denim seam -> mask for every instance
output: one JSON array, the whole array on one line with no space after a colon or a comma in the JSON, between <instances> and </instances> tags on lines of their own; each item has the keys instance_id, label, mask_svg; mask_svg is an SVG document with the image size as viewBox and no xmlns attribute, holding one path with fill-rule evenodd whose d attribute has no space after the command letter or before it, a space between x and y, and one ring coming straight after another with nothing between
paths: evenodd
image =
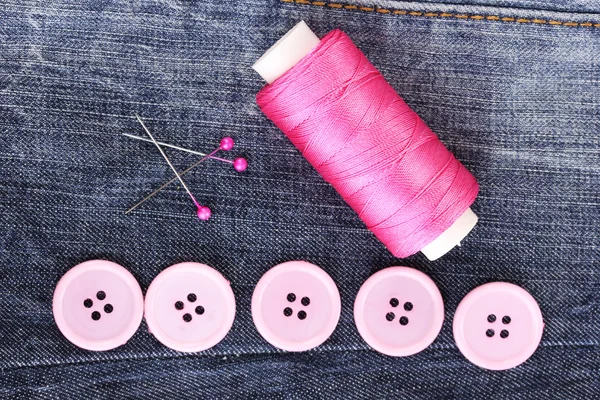
<instances>
[{"instance_id":1,"label":"denim seam","mask_svg":"<svg viewBox=\"0 0 600 400\"><path fill-rule=\"evenodd\" d=\"M468 19L482 21L528 24L549 25L571 27L600 28L600 23L596 22L589 22L561 21L553 19L526 18L512 17L504 17L497 15L474 14L464 13L432 12L416 11L388 8L384 8L376 6L363 6L333 2L302 0L279 0L283 3L293 3L303 5L307 5L333 9L340 9L353 11L397 15L404 15L414 17L457 19Z\"/></svg>"},{"instance_id":2,"label":"denim seam","mask_svg":"<svg viewBox=\"0 0 600 400\"><path fill-rule=\"evenodd\" d=\"M97 364L111 364L125 362L142 362L159 360L164 361L181 359L204 358L218 358L239 356L243 357L246 356L255 357L279 355L296 355L293 353L275 350L271 351L252 352L238 354L228 353L207 354L187 353L179 353L174 355L134 357L129 357L113 359L95 360L87 360L75 362L53 363L43 364L43 363L0 368L0 372L4 373L27 369L39 369L61 367L67 367ZM571 344L540 344L539 349L554 349L598 347L600 345L593 343L573 343ZM307 354L322 355L329 353L344 353L351 352L353 353L370 352L374 351L369 348L356 348L354 349L345 349L313 350L305 353ZM428 349L425 351L448 351L459 352L455 346L449 345L447 346L440 346Z\"/></svg>"}]
</instances>

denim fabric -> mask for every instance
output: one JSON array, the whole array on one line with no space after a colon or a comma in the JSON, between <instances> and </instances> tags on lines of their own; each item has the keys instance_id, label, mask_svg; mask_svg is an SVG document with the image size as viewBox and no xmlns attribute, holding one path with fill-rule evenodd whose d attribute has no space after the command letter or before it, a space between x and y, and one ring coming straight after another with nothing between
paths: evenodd
<instances>
[{"instance_id":1,"label":"denim fabric","mask_svg":"<svg viewBox=\"0 0 600 400\"><path fill-rule=\"evenodd\" d=\"M595 0L434 0L406 1L380 0L368 3L363 0L352 0L355 4L385 4L393 3L397 5L407 4L413 8L418 8L420 3L429 3L429 8L436 7L436 3L455 5L469 5L473 6L480 5L487 6L506 7L500 11L510 12L509 6L515 8L515 15L520 16L521 9L528 9L542 16L547 13L540 13L540 11L561 11L575 13L596 13L600 12L600 3ZM481 8L485 11L491 11L495 8L491 7L489 8Z\"/></svg>"},{"instance_id":2,"label":"denim fabric","mask_svg":"<svg viewBox=\"0 0 600 400\"><path fill-rule=\"evenodd\" d=\"M300 399L308 398L413 399L592 399L600 397L600 28L380 13L268 0L215 2L184 0L112 1L4 0L0 9L0 398L30 399L217 398ZM276 40L302 18L321 36L339 26L480 181L481 192L473 207L481 221L460 247L433 263L420 254L402 260L392 257L330 186L325 183L277 128L260 113L253 98L263 83L249 66ZM62 336L52 319L52 292L61 275L79 262L100 257L122 264L135 275L144 291L159 271L179 261L199 261L215 267L231 281L239 309L231 333L216 347L198 354L177 353L161 345L147 330L145 322L126 346L100 353L78 349ZM358 335L353 319L353 302L361 284L374 272L392 265L408 265L427 273L439 286L446 305L446 319L439 338L424 352L405 358L390 358L372 351ZM340 287L342 316L331 338L315 350L297 354L278 351L262 339L251 322L250 301L254 285L270 267L291 259L303 259L323 267ZM473 288L489 281L507 281L523 286L539 301L546 325L540 348L524 365L504 372L485 371L468 362L457 349L452 336L452 318L459 301ZM172 175L153 145L124 138L121 133L144 134L132 115L137 111L160 140L200 150L214 149L225 134L237 140L232 155L246 155L250 167L242 174L218 162L207 162L186 177L194 195L213 209L212 220L199 222L187 194L175 184L127 216L125 210ZM563 13L495 7L386 2L407 10L493 15L600 23L600 14L578 14L579 5L594 6L593 0L563 3ZM194 163L198 158L168 150L178 169ZM510 4L488 0L484 4Z\"/></svg>"}]
</instances>

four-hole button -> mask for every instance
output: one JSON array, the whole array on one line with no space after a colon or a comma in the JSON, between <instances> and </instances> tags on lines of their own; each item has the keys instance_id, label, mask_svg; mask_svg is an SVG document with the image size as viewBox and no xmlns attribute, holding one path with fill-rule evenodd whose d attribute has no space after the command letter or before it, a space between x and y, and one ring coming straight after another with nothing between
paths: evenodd
<instances>
[{"instance_id":1,"label":"four-hole button","mask_svg":"<svg viewBox=\"0 0 600 400\"><path fill-rule=\"evenodd\" d=\"M460 303L455 313L453 324L453 330L456 344L465 357L475 364L486 369L501 370L512 368L526 361L534 352L540 342L543 330L542 314L536 301L527 291L513 284L502 282L493 282L481 286L471 291Z\"/></svg>"},{"instance_id":2,"label":"four-hole button","mask_svg":"<svg viewBox=\"0 0 600 400\"><path fill-rule=\"evenodd\" d=\"M143 313L143 295L138 283L132 275L123 267L113 262L102 260L92 260L80 264L74 267L65 274L58 283L54 293L53 306L54 317L58 327L65 337L77 346L90 350L101 351L112 349L126 343L139 327Z\"/></svg>"},{"instance_id":3,"label":"four-hole button","mask_svg":"<svg viewBox=\"0 0 600 400\"><path fill-rule=\"evenodd\" d=\"M195 352L205 350L215 345L223 339L229 331L233 323L235 315L235 299L229 283L220 273L207 265L189 262L174 265L161 272L152 282L147 292L145 303L146 307L145 314L149 329L158 340L165 345L175 350L187 352Z\"/></svg>"},{"instance_id":4,"label":"four-hole button","mask_svg":"<svg viewBox=\"0 0 600 400\"><path fill-rule=\"evenodd\" d=\"M433 342L441 329L444 317L444 308L441 294L431 279L419 271L408 267L391 267L378 272L372 276L361 286L354 304L354 317L358 331L365 341L373 348L381 353L393 356L407 356L423 350Z\"/></svg>"},{"instance_id":5,"label":"four-hole button","mask_svg":"<svg viewBox=\"0 0 600 400\"><path fill-rule=\"evenodd\" d=\"M320 268L312 264L302 261L293 261L278 265L266 272L256 285L252 298L252 316L258 331L268 342L281 349L291 351L302 351L311 349L323 343L333 332L339 319L341 308L340 296L337 288L331 277Z\"/></svg>"}]
</instances>

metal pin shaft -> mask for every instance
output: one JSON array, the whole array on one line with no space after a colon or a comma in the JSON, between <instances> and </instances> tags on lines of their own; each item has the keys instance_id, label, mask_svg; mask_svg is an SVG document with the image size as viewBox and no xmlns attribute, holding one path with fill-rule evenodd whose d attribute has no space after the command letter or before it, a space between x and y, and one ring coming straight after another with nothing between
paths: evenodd
<instances>
[{"instance_id":1,"label":"metal pin shaft","mask_svg":"<svg viewBox=\"0 0 600 400\"><path fill-rule=\"evenodd\" d=\"M146 132L158 149L161 154L172 170L175 174L177 178L185 189L197 207L200 208L201 206L197 201L185 183L182 179L178 172L171 163L161 147L157 142L148 129L145 125L141 118L136 113L136 117Z\"/></svg>"},{"instance_id":2,"label":"metal pin shaft","mask_svg":"<svg viewBox=\"0 0 600 400\"><path fill-rule=\"evenodd\" d=\"M124 213L127 214L135 209L165 188L170 184L179 179L174 177L150 194L137 203ZM219 150L218 148L211 153L178 174L182 176L190 171L213 154L215 154Z\"/></svg>"},{"instance_id":3,"label":"metal pin shaft","mask_svg":"<svg viewBox=\"0 0 600 400\"><path fill-rule=\"evenodd\" d=\"M158 141L155 142L164 147L168 147L182 151L202 156L207 156L207 154L200 152L181 147ZM123 135L134 139L152 143L154 142L150 139L146 138L125 133ZM210 156L209 154L209 158L225 162L232 164L233 161L218 157Z\"/></svg>"}]
</instances>

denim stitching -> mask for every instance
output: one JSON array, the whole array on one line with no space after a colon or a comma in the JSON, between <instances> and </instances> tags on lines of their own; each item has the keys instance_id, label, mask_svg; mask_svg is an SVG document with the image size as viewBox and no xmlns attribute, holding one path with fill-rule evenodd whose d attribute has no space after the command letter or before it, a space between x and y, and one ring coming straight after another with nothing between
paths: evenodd
<instances>
[{"instance_id":1,"label":"denim stitching","mask_svg":"<svg viewBox=\"0 0 600 400\"><path fill-rule=\"evenodd\" d=\"M359 6L350 4L323 2L325 1L295 0L279 0L283 3L293 3L298 4L349 10L353 11L374 12L382 14L405 15L416 17L441 18L468 19L476 20L499 21L512 23L550 25L572 27L587 27L600 28L600 23L588 22L561 21L532 18L502 17L495 15L467 14L463 13L457 14L442 12L428 12L412 11L397 9L382 8L375 6Z\"/></svg>"}]
</instances>

